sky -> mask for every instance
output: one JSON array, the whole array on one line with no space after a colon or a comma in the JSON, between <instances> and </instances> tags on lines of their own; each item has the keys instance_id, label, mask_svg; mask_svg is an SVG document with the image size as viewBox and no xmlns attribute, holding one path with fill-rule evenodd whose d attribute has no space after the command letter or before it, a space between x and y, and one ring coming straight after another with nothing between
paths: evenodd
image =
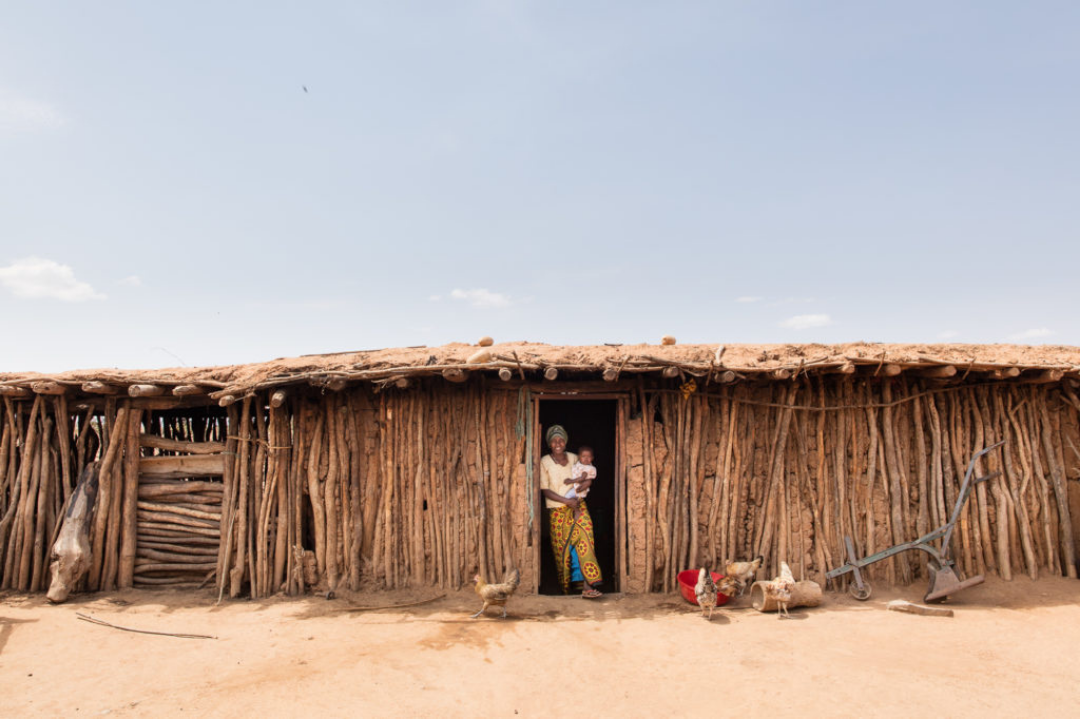
<instances>
[{"instance_id":1,"label":"sky","mask_svg":"<svg viewBox=\"0 0 1080 720\"><path fill-rule=\"evenodd\" d=\"M460 0L455 2L0 2L0 371L197 366L252 362L304 354L473 341L482 336L563 344L658 342L663 334L698 343L878 342L1080 344L1080 92L1080 2L770 2L604 2Z\"/></svg>"}]
</instances>

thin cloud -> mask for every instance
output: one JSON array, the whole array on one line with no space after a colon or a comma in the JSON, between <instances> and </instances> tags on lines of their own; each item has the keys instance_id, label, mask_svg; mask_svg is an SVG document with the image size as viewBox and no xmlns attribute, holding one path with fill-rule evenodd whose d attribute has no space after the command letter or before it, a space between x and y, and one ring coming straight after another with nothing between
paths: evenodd
<instances>
[{"instance_id":1,"label":"thin cloud","mask_svg":"<svg viewBox=\"0 0 1080 720\"><path fill-rule=\"evenodd\" d=\"M67 120L55 107L47 103L26 98L0 94L0 131L7 131L12 132L56 129L66 124Z\"/></svg>"},{"instance_id":2,"label":"thin cloud","mask_svg":"<svg viewBox=\"0 0 1080 720\"><path fill-rule=\"evenodd\" d=\"M782 327L798 330L829 326L835 323L828 314L808 314L806 315L797 315L789 318L778 324Z\"/></svg>"},{"instance_id":3,"label":"thin cloud","mask_svg":"<svg viewBox=\"0 0 1080 720\"><path fill-rule=\"evenodd\" d=\"M735 299L735 303L753 303L761 301L764 298L757 296L741 296Z\"/></svg>"},{"instance_id":4,"label":"thin cloud","mask_svg":"<svg viewBox=\"0 0 1080 720\"><path fill-rule=\"evenodd\" d=\"M937 338L942 339L950 339L957 336L958 332L954 330L945 330L937 333Z\"/></svg>"},{"instance_id":5,"label":"thin cloud","mask_svg":"<svg viewBox=\"0 0 1080 720\"><path fill-rule=\"evenodd\" d=\"M789 297L778 299L768 302L767 307L774 307L792 304L806 304L816 302L816 299L812 297Z\"/></svg>"},{"instance_id":6,"label":"thin cloud","mask_svg":"<svg viewBox=\"0 0 1080 720\"><path fill-rule=\"evenodd\" d=\"M0 267L0 284L17 297L36 299L45 298L73 302L105 299L107 295L97 292L90 284L77 280L72 268L48 259L29 257L18 260L7 266Z\"/></svg>"},{"instance_id":7,"label":"thin cloud","mask_svg":"<svg viewBox=\"0 0 1080 720\"><path fill-rule=\"evenodd\" d=\"M143 283L141 279L138 275L132 275L119 280L117 284L132 287L141 287Z\"/></svg>"},{"instance_id":8,"label":"thin cloud","mask_svg":"<svg viewBox=\"0 0 1080 720\"><path fill-rule=\"evenodd\" d=\"M1009 336L1009 340L1019 341L1028 340L1050 336L1054 334L1054 332L1046 327L1041 327L1037 328L1032 328Z\"/></svg>"},{"instance_id":9,"label":"thin cloud","mask_svg":"<svg viewBox=\"0 0 1080 720\"><path fill-rule=\"evenodd\" d=\"M474 307L481 308L494 308L505 307L510 304L510 297L506 295L490 291L484 288L477 288L468 290L454 289L450 294L451 299L467 301Z\"/></svg>"}]
</instances>

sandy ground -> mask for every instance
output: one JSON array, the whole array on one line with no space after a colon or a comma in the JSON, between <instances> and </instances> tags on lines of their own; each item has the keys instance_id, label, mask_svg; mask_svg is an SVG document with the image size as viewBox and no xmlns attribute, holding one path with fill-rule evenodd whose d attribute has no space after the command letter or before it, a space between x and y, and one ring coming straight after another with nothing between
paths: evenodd
<instances>
[{"instance_id":1,"label":"sandy ground","mask_svg":"<svg viewBox=\"0 0 1080 720\"><path fill-rule=\"evenodd\" d=\"M885 611L885 601L896 598L919 601L922 587L879 590L865 604L831 593L820 608L794 610L790 622L753 611L744 600L717 612L710 624L678 596L606 597L600 601L522 596L511 603L509 620L467 618L479 605L467 590L413 608L352 612L350 606L403 602L427 595L385 594L214 604L210 594L136 591L78 596L63 606L50 607L42 596L0 595L0 717L88 717L497 716L650 717L654 716L1037 717L1080 715L1080 583L1063 579L995 581L967 590L950 602L954 618L920 617ZM136 634L77 620L77 611L116 624L146 630L214 635L210 640Z\"/></svg>"}]
</instances>

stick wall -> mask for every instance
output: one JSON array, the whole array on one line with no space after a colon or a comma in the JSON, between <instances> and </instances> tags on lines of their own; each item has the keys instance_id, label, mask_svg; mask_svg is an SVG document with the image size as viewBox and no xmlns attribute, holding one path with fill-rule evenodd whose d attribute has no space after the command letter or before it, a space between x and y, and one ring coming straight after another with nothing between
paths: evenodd
<instances>
[{"instance_id":1,"label":"stick wall","mask_svg":"<svg viewBox=\"0 0 1080 720\"><path fill-rule=\"evenodd\" d=\"M99 400L90 410L71 411L64 396L4 399L0 431L0 588L38 591L47 588L49 553L65 503L84 464L103 460L97 516L91 530L94 558L85 589L210 583L223 598L346 588L462 587L478 570L489 579L517 566L526 589L537 581L538 478L531 476L534 396L510 385L435 382L405 389L360 386L326 394L306 389L256 393L228 407L158 412L127 398ZM631 592L671 591L678 570L764 554L769 577L785 559L799 577L824 583L824 572L843 563L843 537L850 534L860 556L912 539L945 523L972 453L1002 438L1007 446L989 455L979 473L1002 469L1004 476L978 486L964 509L953 544L962 573L1076 575L1073 520L1080 516L1080 436L1077 397L1064 383L942 386L927 380L825 375L765 384L713 385L688 394L639 382L605 383L607 391L624 391L626 532L622 536L622 588ZM870 578L906 583L923 576L925 557L908 552L869 567ZM179 467L218 468L214 477L178 478Z\"/></svg>"}]
</instances>

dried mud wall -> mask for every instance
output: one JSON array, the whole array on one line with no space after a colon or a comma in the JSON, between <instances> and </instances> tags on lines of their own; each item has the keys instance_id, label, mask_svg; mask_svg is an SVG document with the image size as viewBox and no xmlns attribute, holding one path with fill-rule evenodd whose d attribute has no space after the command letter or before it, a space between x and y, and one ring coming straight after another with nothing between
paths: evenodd
<instances>
[{"instance_id":1,"label":"dried mud wall","mask_svg":"<svg viewBox=\"0 0 1080 720\"><path fill-rule=\"evenodd\" d=\"M947 523L972 454L1002 439L1007 445L983 457L975 472L1004 471L1001 477L979 484L963 510L953 540L954 555L964 575L995 573L1007 579L1020 572L1035 578L1041 573L1076 576L1075 541L1080 463L1077 397L1066 384L985 384L948 387L920 380L817 377L782 383L728 386L707 394L640 390L631 410L627 436L629 534L628 591L670 591L677 571L705 564L718 569L725 560L765 556L765 575L776 575L781 559L789 564L798 578L825 583L824 572L845 562L844 535L850 535L860 558L916 538ZM925 575L926 554L916 551L898 555L867 568L870 578L905 583Z\"/></svg>"}]
</instances>

